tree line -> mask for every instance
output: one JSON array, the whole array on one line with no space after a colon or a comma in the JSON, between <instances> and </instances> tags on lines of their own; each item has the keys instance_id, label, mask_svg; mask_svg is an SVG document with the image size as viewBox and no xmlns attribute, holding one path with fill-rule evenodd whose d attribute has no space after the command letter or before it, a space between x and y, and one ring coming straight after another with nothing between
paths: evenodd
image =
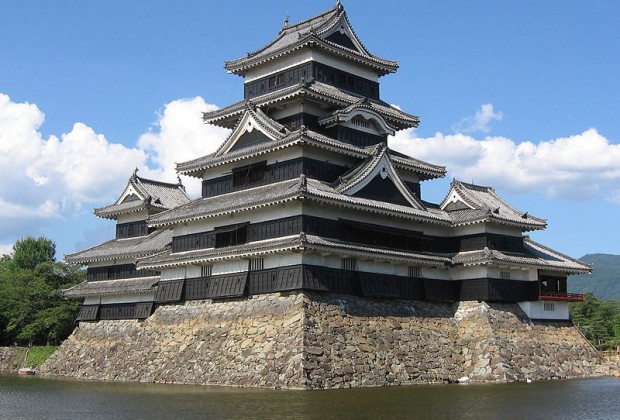
<instances>
[{"instance_id":1,"label":"tree line","mask_svg":"<svg viewBox=\"0 0 620 420\"><path fill-rule=\"evenodd\" d=\"M55 261L56 244L47 238L25 237L14 244L12 254L0 256L0 345L40 345L59 344L72 333L80 305L79 301L64 299L60 291L77 284L85 279L85 271L75 266Z\"/></svg>"},{"instance_id":2,"label":"tree line","mask_svg":"<svg viewBox=\"0 0 620 420\"><path fill-rule=\"evenodd\" d=\"M612 300L606 301L601 300L595 297L593 293L589 292L584 295L584 300L581 302L574 302L570 304L569 308L572 321L578 327L588 340L600 350L617 349L620 345L620 302Z\"/></svg>"}]
</instances>

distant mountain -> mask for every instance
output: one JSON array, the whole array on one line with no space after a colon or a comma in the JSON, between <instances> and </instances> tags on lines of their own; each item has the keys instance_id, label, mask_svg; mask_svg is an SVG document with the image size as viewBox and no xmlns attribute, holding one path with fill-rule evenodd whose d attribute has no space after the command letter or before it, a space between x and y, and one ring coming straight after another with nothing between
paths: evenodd
<instances>
[{"instance_id":1,"label":"distant mountain","mask_svg":"<svg viewBox=\"0 0 620 420\"><path fill-rule=\"evenodd\" d=\"M593 270L591 275L577 275L569 276L568 281L568 291L574 293L584 293L588 291L593 292L596 297L602 300L620 300L620 255L604 254L588 254L578 259L593 265Z\"/></svg>"}]
</instances>

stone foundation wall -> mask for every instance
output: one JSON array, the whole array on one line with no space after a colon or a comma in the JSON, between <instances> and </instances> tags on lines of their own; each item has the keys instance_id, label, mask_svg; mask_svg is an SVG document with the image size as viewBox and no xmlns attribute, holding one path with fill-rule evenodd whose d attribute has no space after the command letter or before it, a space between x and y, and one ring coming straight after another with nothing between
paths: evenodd
<instances>
[{"instance_id":1,"label":"stone foundation wall","mask_svg":"<svg viewBox=\"0 0 620 420\"><path fill-rule=\"evenodd\" d=\"M88 379L195 384L212 384L238 386L302 388L302 342L303 294L285 296L267 295L236 301L193 301L180 305L161 306L146 321L124 320L109 320L93 323L81 322L74 332L46 362L40 369L41 373L62 375Z\"/></svg>"},{"instance_id":2,"label":"stone foundation wall","mask_svg":"<svg viewBox=\"0 0 620 420\"><path fill-rule=\"evenodd\" d=\"M28 348L23 347L0 347L0 372L15 372L21 367Z\"/></svg>"},{"instance_id":3,"label":"stone foundation wall","mask_svg":"<svg viewBox=\"0 0 620 420\"><path fill-rule=\"evenodd\" d=\"M393 385L453 381L465 376L475 381L492 381L533 380L593 375L598 362L598 354L573 326L566 323L532 323L517 305L464 302L454 304L372 299L342 295L296 292L288 294L261 295L247 299L224 301L193 301L178 305L161 306L145 321L101 321L94 323L83 322L41 368L39 372L91 379L265 387L300 388L331 388Z\"/></svg>"}]
</instances>

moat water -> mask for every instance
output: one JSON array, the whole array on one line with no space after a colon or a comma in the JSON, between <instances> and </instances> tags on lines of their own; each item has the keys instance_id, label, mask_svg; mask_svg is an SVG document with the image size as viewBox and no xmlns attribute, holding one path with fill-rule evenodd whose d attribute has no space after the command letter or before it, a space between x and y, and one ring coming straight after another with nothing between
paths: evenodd
<instances>
[{"instance_id":1,"label":"moat water","mask_svg":"<svg viewBox=\"0 0 620 420\"><path fill-rule=\"evenodd\" d=\"M300 391L266 390L174 385L78 381L0 374L0 418L5 419L261 419L377 419L385 418L456 419L620 419L620 378L598 378L527 383L498 384L438 385L317 391Z\"/></svg>"}]
</instances>

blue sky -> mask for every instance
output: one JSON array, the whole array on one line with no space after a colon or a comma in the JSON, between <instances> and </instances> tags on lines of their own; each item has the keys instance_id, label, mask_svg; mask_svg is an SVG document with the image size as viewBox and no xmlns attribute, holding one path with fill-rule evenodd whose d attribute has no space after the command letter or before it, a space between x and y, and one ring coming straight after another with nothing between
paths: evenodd
<instances>
[{"instance_id":1,"label":"blue sky","mask_svg":"<svg viewBox=\"0 0 620 420\"><path fill-rule=\"evenodd\" d=\"M243 78L225 73L223 61L238 58L275 38L287 14L294 23L331 8L336 1L147 1L63 2L7 0L0 3L0 187L0 254L10 252L13 242L27 235L43 235L57 242L58 257L114 237L114 222L95 218L91 209L114 202L136 166L143 176L175 181L174 163L210 153L227 133L200 123L200 112L241 100ZM419 129L398 133L389 145L420 159L448 166L447 178L422 184L424 198L438 203L444 196L452 178L495 187L498 194L519 209L549 220L548 230L530 234L534 239L574 257L597 252L620 254L620 53L620 3L613 1L548 0L544 1L385 1L348 0L342 1L357 35L373 54L400 62L398 73L380 78L382 99L420 117ZM198 195L197 181L184 180L194 198Z\"/></svg>"}]
</instances>

